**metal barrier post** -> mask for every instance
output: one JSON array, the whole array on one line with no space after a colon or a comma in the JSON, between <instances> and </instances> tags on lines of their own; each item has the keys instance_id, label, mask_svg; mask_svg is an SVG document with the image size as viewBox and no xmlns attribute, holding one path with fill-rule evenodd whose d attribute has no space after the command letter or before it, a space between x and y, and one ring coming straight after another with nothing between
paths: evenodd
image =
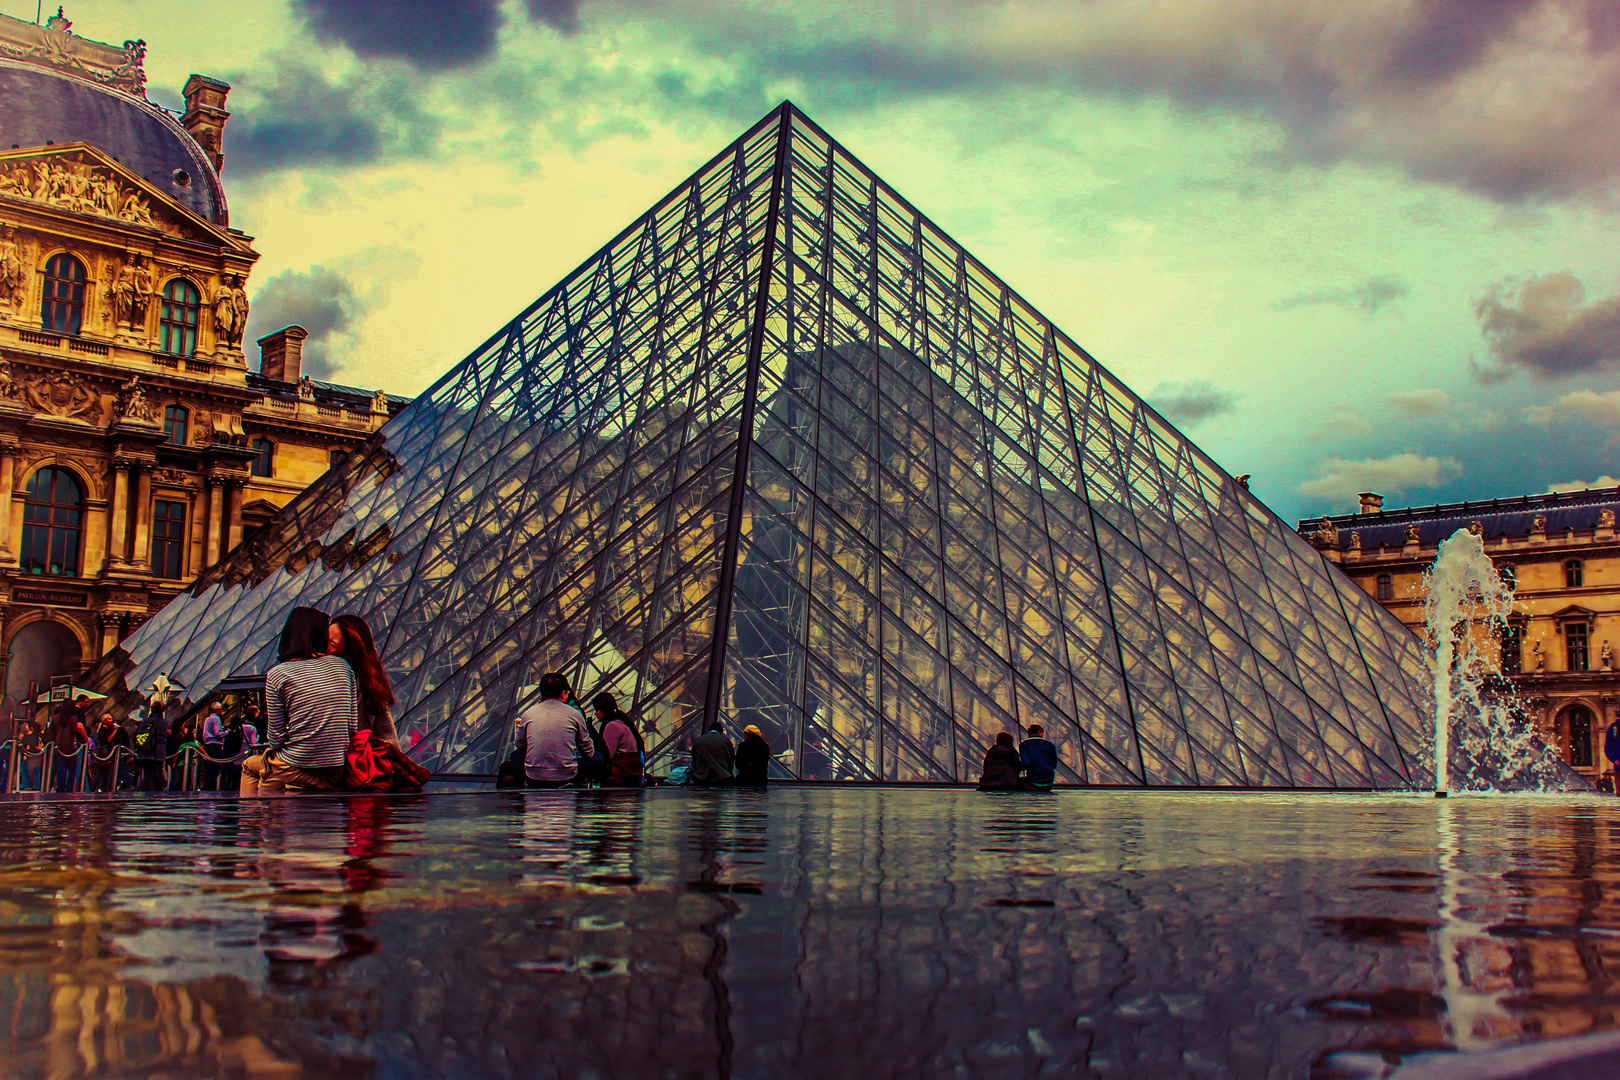
<instances>
[{"instance_id":1,"label":"metal barrier post","mask_svg":"<svg viewBox=\"0 0 1620 1080\"><path fill-rule=\"evenodd\" d=\"M6 749L6 764L4 777L0 779L0 793L10 794L14 792L15 786L14 778L16 774L18 750L16 740L14 739L0 745Z\"/></svg>"},{"instance_id":2,"label":"metal barrier post","mask_svg":"<svg viewBox=\"0 0 1620 1080\"><path fill-rule=\"evenodd\" d=\"M78 774L73 789L76 793L85 793L87 789L87 783L92 757L92 752L90 743L85 743L79 747L74 756L78 759Z\"/></svg>"}]
</instances>

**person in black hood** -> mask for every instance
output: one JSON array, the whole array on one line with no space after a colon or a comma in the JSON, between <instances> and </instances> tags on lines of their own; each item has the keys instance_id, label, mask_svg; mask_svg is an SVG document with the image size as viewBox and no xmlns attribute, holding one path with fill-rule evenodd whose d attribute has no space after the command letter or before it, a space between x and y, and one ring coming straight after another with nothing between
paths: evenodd
<instances>
[{"instance_id":1,"label":"person in black hood","mask_svg":"<svg viewBox=\"0 0 1620 1080\"><path fill-rule=\"evenodd\" d=\"M983 770L978 789L984 791L1011 791L1020 790L1020 759L1011 734L1004 731L997 734L994 745L989 748L985 758Z\"/></svg>"}]
</instances>

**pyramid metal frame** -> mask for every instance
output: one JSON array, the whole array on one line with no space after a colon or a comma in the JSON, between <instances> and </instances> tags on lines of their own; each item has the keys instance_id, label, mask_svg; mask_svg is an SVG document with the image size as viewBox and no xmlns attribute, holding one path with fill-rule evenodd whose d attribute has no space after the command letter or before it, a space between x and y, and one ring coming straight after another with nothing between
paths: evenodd
<instances>
[{"instance_id":1,"label":"pyramid metal frame","mask_svg":"<svg viewBox=\"0 0 1620 1080\"><path fill-rule=\"evenodd\" d=\"M417 756L440 772L491 772L543 670L563 670L585 694L611 687L647 725L655 765L714 720L761 726L777 752L776 774L814 779L951 782L973 779L994 732L1043 723L1061 750L1061 782L1098 785L1346 788L1407 787L1424 774L1424 654L1404 628L1091 357L801 113L784 102L501 330L128 640L91 678L126 699L161 670L197 688L268 669L284 612L299 603L368 618L400 694L396 722Z\"/></svg>"}]
</instances>

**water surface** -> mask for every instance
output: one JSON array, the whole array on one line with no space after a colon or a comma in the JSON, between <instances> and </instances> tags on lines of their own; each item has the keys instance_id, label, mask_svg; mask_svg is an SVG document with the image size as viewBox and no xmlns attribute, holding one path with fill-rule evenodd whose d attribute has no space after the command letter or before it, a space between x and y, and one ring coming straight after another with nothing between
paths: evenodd
<instances>
[{"instance_id":1,"label":"water surface","mask_svg":"<svg viewBox=\"0 0 1620 1080\"><path fill-rule=\"evenodd\" d=\"M1066 792L1047 797L913 789L776 787L767 793L664 790L318 797L248 802L180 796L0 802L0 1067L6 1076L507 1077L1344 1077L1433 1051L1476 1052L1620 1027L1620 930L1612 801L1580 799Z\"/></svg>"}]
</instances>

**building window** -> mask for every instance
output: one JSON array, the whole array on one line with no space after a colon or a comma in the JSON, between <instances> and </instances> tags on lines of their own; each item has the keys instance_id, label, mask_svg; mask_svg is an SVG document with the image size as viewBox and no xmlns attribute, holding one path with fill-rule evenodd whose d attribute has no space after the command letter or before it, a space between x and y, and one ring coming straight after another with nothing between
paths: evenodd
<instances>
[{"instance_id":1,"label":"building window","mask_svg":"<svg viewBox=\"0 0 1620 1080\"><path fill-rule=\"evenodd\" d=\"M1593 763L1592 715L1589 709L1580 705L1573 705L1564 711L1567 722L1569 749L1569 765L1579 767L1590 767Z\"/></svg>"},{"instance_id":2,"label":"building window","mask_svg":"<svg viewBox=\"0 0 1620 1080\"><path fill-rule=\"evenodd\" d=\"M86 274L83 264L71 255L58 253L46 263L42 301L42 326L44 330L75 336L80 334L84 305Z\"/></svg>"},{"instance_id":3,"label":"building window","mask_svg":"<svg viewBox=\"0 0 1620 1080\"><path fill-rule=\"evenodd\" d=\"M154 575L175 580L182 577L183 554L186 512L186 504L180 501L158 500L154 502L152 533L151 564Z\"/></svg>"},{"instance_id":4,"label":"building window","mask_svg":"<svg viewBox=\"0 0 1620 1080\"><path fill-rule=\"evenodd\" d=\"M164 287L160 318L160 347L163 352L183 356L195 355L200 307L200 295L196 287L186 278L174 278Z\"/></svg>"},{"instance_id":5,"label":"building window","mask_svg":"<svg viewBox=\"0 0 1620 1080\"><path fill-rule=\"evenodd\" d=\"M330 451L329 460L329 466L334 469L346 462L349 456L349 451L341 449L335 449Z\"/></svg>"},{"instance_id":6,"label":"building window","mask_svg":"<svg viewBox=\"0 0 1620 1080\"><path fill-rule=\"evenodd\" d=\"M1583 562L1578 559L1569 559L1564 564L1564 569L1566 580L1566 586L1572 588L1581 587L1583 583Z\"/></svg>"},{"instance_id":7,"label":"building window","mask_svg":"<svg viewBox=\"0 0 1620 1080\"><path fill-rule=\"evenodd\" d=\"M1376 582L1376 599L1382 602L1393 601L1393 591L1392 576L1388 574L1378 574Z\"/></svg>"},{"instance_id":8,"label":"building window","mask_svg":"<svg viewBox=\"0 0 1620 1080\"><path fill-rule=\"evenodd\" d=\"M1523 626L1509 624L1503 627L1500 636L1501 653L1500 658L1500 669L1502 674L1511 676L1522 673L1522 658Z\"/></svg>"},{"instance_id":9,"label":"building window","mask_svg":"<svg viewBox=\"0 0 1620 1080\"><path fill-rule=\"evenodd\" d=\"M168 444L183 446L187 444L188 434L189 416L187 408L177 405L170 405L165 407L164 416L164 429Z\"/></svg>"},{"instance_id":10,"label":"building window","mask_svg":"<svg viewBox=\"0 0 1620 1080\"><path fill-rule=\"evenodd\" d=\"M25 573L78 576L83 494L77 479L68 470L48 467L37 471L29 482L26 501L20 567Z\"/></svg>"},{"instance_id":11,"label":"building window","mask_svg":"<svg viewBox=\"0 0 1620 1080\"><path fill-rule=\"evenodd\" d=\"M1588 642L1588 625L1583 622L1572 622L1565 625L1565 633L1568 664L1567 669L1574 672L1589 671Z\"/></svg>"},{"instance_id":12,"label":"building window","mask_svg":"<svg viewBox=\"0 0 1620 1080\"><path fill-rule=\"evenodd\" d=\"M251 475L265 477L271 477L273 473L274 444L268 438L258 438L253 441L252 446L254 454L251 464Z\"/></svg>"}]
</instances>

